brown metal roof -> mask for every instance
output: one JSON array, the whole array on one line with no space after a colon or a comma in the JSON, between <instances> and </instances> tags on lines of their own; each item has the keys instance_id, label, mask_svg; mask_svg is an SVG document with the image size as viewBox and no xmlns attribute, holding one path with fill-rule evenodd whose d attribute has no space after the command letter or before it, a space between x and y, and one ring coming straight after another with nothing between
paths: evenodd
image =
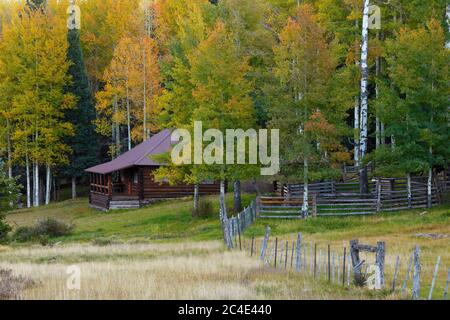
<instances>
[{"instance_id":1,"label":"brown metal roof","mask_svg":"<svg viewBox=\"0 0 450 320\"><path fill-rule=\"evenodd\" d=\"M85 170L86 172L100 174L106 174L136 166L159 166L161 165L152 160L149 156L165 153L170 151L172 147L171 138L171 130L166 129L152 137L146 141L138 145L129 151L123 154L117 158L109 162L92 167Z\"/></svg>"}]
</instances>

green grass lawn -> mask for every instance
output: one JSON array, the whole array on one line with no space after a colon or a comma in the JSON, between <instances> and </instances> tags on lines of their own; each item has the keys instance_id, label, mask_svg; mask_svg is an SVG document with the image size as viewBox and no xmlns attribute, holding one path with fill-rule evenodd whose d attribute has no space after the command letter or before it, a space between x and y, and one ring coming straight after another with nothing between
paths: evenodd
<instances>
[{"instance_id":1,"label":"green grass lawn","mask_svg":"<svg viewBox=\"0 0 450 320\"><path fill-rule=\"evenodd\" d=\"M75 241L87 241L102 237L117 237L124 240L179 240L183 239L196 240L202 240L221 239L221 230L218 220L218 196L206 198L213 203L214 211L209 218L192 218L192 199L181 199L153 204L147 207L135 210L122 210L106 212L98 211L90 208L86 198L73 201L69 200L44 207L20 210L8 215L7 220L13 227L28 226L34 225L38 220L46 218L54 218L75 225L75 231L71 236L54 240ZM244 195L243 204L247 206L251 199L249 195ZM232 208L232 197L227 198L228 207Z\"/></svg>"}]
</instances>

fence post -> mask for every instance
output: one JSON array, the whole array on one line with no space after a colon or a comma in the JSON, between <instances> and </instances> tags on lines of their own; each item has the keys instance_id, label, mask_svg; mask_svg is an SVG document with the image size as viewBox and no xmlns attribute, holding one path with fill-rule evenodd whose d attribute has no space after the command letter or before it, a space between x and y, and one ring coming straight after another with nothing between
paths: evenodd
<instances>
[{"instance_id":1,"label":"fence post","mask_svg":"<svg viewBox=\"0 0 450 320\"><path fill-rule=\"evenodd\" d=\"M407 192L408 204L408 208L411 209L412 207L412 199L411 182L411 175L409 172L407 175Z\"/></svg>"},{"instance_id":2,"label":"fence post","mask_svg":"<svg viewBox=\"0 0 450 320\"><path fill-rule=\"evenodd\" d=\"M447 300L447 296L449 288L450 278L450 269L449 267L448 274L448 275L445 288L443 298L443 300Z\"/></svg>"},{"instance_id":3,"label":"fence post","mask_svg":"<svg viewBox=\"0 0 450 320\"><path fill-rule=\"evenodd\" d=\"M256 202L256 218L260 216L260 212L261 208L260 210L261 205L261 201L260 197L257 197Z\"/></svg>"},{"instance_id":4,"label":"fence post","mask_svg":"<svg viewBox=\"0 0 450 320\"><path fill-rule=\"evenodd\" d=\"M239 248L241 252L242 250L241 235L241 229L242 225L240 217L240 215L238 215L238 232Z\"/></svg>"},{"instance_id":5,"label":"fence post","mask_svg":"<svg viewBox=\"0 0 450 320\"><path fill-rule=\"evenodd\" d=\"M376 260L376 264L378 265L380 272L380 282L382 287L386 286L385 285L385 271L384 273L385 265L385 242L378 242L377 245Z\"/></svg>"},{"instance_id":6,"label":"fence post","mask_svg":"<svg viewBox=\"0 0 450 320\"><path fill-rule=\"evenodd\" d=\"M285 270L287 270L288 254L288 249L289 243L290 242L286 241L285 257Z\"/></svg>"},{"instance_id":7,"label":"fence post","mask_svg":"<svg viewBox=\"0 0 450 320\"><path fill-rule=\"evenodd\" d=\"M382 205L381 200L382 202L381 191L382 193L381 183L380 179L377 179L376 182L376 192L377 198L376 211L377 213L381 211Z\"/></svg>"},{"instance_id":8,"label":"fence post","mask_svg":"<svg viewBox=\"0 0 450 320\"><path fill-rule=\"evenodd\" d=\"M441 258L439 255L436 263L431 286L428 297L428 300L432 300L432 296L434 288L437 275L439 268Z\"/></svg>"},{"instance_id":9,"label":"fence post","mask_svg":"<svg viewBox=\"0 0 450 320\"><path fill-rule=\"evenodd\" d=\"M278 238L276 238L275 241L275 253L274 266L275 270L277 267L277 259L278 243Z\"/></svg>"},{"instance_id":10,"label":"fence post","mask_svg":"<svg viewBox=\"0 0 450 320\"><path fill-rule=\"evenodd\" d=\"M343 286L345 286L346 272L346 257L347 255L346 251L346 247L344 247L343 264Z\"/></svg>"},{"instance_id":11,"label":"fence post","mask_svg":"<svg viewBox=\"0 0 450 320\"><path fill-rule=\"evenodd\" d=\"M270 234L270 227L268 226L266 226L264 239L262 245L261 249L260 260L263 261L265 257L268 243Z\"/></svg>"},{"instance_id":12,"label":"fence post","mask_svg":"<svg viewBox=\"0 0 450 320\"><path fill-rule=\"evenodd\" d=\"M332 281L333 283L337 282L335 281L336 277L336 270L335 257L335 253L333 250L332 255ZM338 281L339 283L339 280Z\"/></svg>"},{"instance_id":13,"label":"fence post","mask_svg":"<svg viewBox=\"0 0 450 320\"><path fill-rule=\"evenodd\" d=\"M331 260L330 262L331 256L330 245L328 245L328 282L331 282Z\"/></svg>"},{"instance_id":14,"label":"fence post","mask_svg":"<svg viewBox=\"0 0 450 320\"><path fill-rule=\"evenodd\" d=\"M414 300L418 300L420 297L420 275L421 271L420 258L420 247L416 245L414 252L414 256L413 260L414 264L413 281L412 298Z\"/></svg>"},{"instance_id":15,"label":"fence post","mask_svg":"<svg viewBox=\"0 0 450 320\"><path fill-rule=\"evenodd\" d=\"M356 239L350 241L350 252L353 270L356 282L357 284L361 276L361 263L359 257L359 250L355 247L357 247L359 241Z\"/></svg>"},{"instance_id":16,"label":"fence post","mask_svg":"<svg viewBox=\"0 0 450 320\"><path fill-rule=\"evenodd\" d=\"M295 249L295 241L293 241L292 244L291 259L290 267L292 270L293 266L294 253Z\"/></svg>"},{"instance_id":17,"label":"fence post","mask_svg":"<svg viewBox=\"0 0 450 320\"><path fill-rule=\"evenodd\" d=\"M392 292L395 292L396 282L399 270L400 264L400 258L401 257L397 256L396 261L394 275L392 286Z\"/></svg>"},{"instance_id":18,"label":"fence post","mask_svg":"<svg viewBox=\"0 0 450 320\"><path fill-rule=\"evenodd\" d=\"M317 244L315 244L314 247L314 267L313 269L314 279L316 278L316 274L317 260Z\"/></svg>"},{"instance_id":19,"label":"fence post","mask_svg":"<svg viewBox=\"0 0 450 320\"><path fill-rule=\"evenodd\" d=\"M251 247L251 257L253 257L254 249L254 245L255 237L253 234L252 238Z\"/></svg>"},{"instance_id":20,"label":"fence post","mask_svg":"<svg viewBox=\"0 0 450 320\"><path fill-rule=\"evenodd\" d=\"M300 272L301 268L301 251L302 235L303 234L299 233L297 238L296 251L296 271L299 272Z\"/></svg>"},{"instance_id":21,"label":"fence post","mask_svg":"<svg viewBox=\"0 0 450 320\"><path fill-rule=\"evenodd\" d=\"M401 292L402 298L406 289L407 283L409 279L409 275L411 270L413 260L413 256L414 254L412 253L409 260L407 270L403 284Z\"/></svg>"}]
</instances>

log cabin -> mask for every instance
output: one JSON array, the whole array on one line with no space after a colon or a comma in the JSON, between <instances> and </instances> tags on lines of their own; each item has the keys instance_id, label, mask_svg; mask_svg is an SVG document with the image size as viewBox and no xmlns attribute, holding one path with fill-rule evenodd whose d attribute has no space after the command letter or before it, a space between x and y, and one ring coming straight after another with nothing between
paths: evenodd
<instances>
[{"instance_id":1,"label":"log cabin","mask_svg":"<svg viewBox=\"0 0 450 320\"><path fill-rule=\"evenodd\" d=\"M146 141L138 145L129 151L109 162L86 169L90 176L90 187L89 202L91 207L101 210L138 208L159 200L193 196L194 192L194 185L170 185L165 182L161 183L154 180L154 172L162 165L154 161L151 156L170 152L172 147L171 136L171 130L164 130ZM220 183L212 182L203 182L199 187L199 195L205 195L218 194L220 191Z\"/></svg>"}]
</instances>

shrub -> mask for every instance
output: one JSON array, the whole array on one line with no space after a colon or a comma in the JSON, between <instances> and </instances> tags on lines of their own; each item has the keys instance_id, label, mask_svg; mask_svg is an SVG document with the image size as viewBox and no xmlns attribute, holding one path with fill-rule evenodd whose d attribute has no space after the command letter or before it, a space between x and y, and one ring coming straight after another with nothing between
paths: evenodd
<instances>
[{"instance_id":1,"label":"shrub","mask_svg":"<svg viewBox=\"0 0 450 320\"><path fill-rule=\"evenodd\" d=\"M47 236L51 238L65 236L71 234L74 228L74 226L57 220L52 218L48 218L43 220L38 221L36 227L36 233L41 236Z\"/></svg>"},{"instance_id":2,"label":"shrub","mask_svg":"<svg viewBox=\"0 0 450 320\"><path fill-rule=\"evenodd\" d=\"M5 216L0 213L0 243L6 242L7 240L8 233L11 231L11 227L5 222Z\"/></svg>"},{"instance_id":3,"label":"shrub","mask_svg":"<svg viewBox=\"0 0 450 320\"><path fill-rule=\"evenodd\" d=\"M14 276L11 270L0 269L0 300L19 299L22 291L26 289L31 288L37 284L31 279L21 276Z\"/></svg>"},{"instance_id":4,"label":"shrub","mask_svg":"<svg viewBox=\"0 0 450 320\"><path fill-rule=\"evenodd\" d=\"M208 200L200 200L199 203L198 208L197 210L193 210L193 217L202 218L202 219L211 218L213 215L214 211L214 207L212 202Z\"/></svg>"},{"instance_id":5,"label":"shrub","mask_svg":"<svg viewBox=\"0 0 450 320\"><path fill-rule=\"evenodd\" d=\"M21 242L26 242L34 240L37 237L35 228L33 227L20 227L16 229L13 235L13 239L16 241Z\"/></svg>"},{"instance_id":6,"label":"shrub","mask_svg":"<svg viewBox=\"0 0 450 320\"><path fill-rule=\"evenodd\" d=\"M37 241L44 245L48 244L50 238L65 236L71 234L74 228L74 226L65 223L52 218L48 218L40 221L33 227L20 227L14 232L13 239L18 242L22 242Z\"/></svg>"}]
</instances>

